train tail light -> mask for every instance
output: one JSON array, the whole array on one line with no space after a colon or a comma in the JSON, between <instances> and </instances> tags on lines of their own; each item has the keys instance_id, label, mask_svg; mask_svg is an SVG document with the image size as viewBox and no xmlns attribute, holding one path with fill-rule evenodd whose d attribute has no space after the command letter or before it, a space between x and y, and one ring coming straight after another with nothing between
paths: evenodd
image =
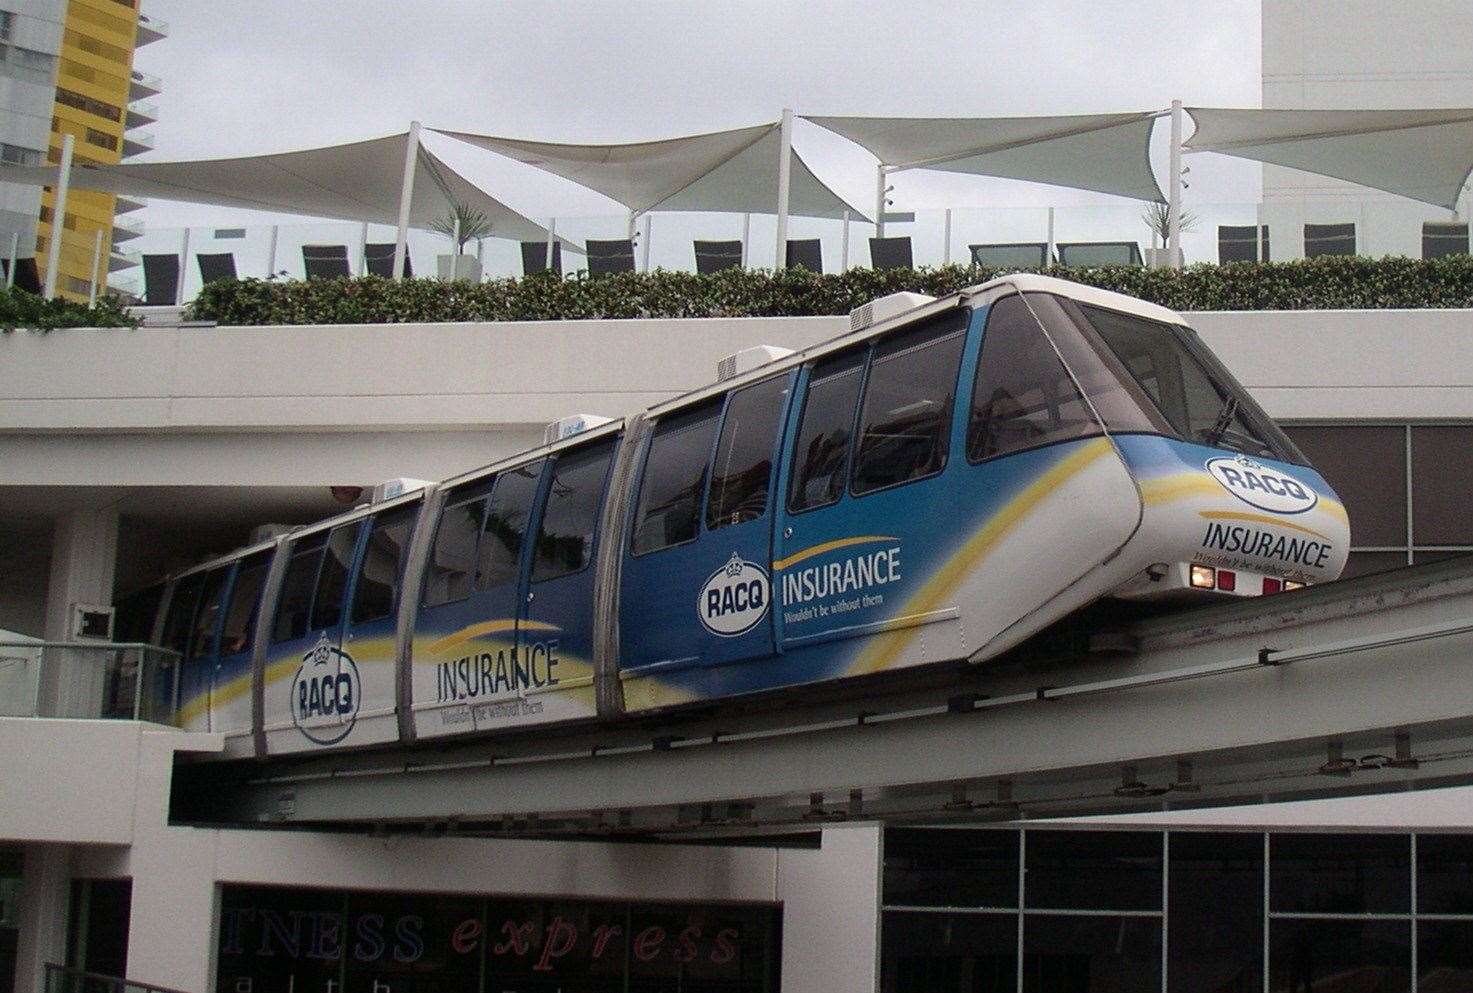
<instances>
[{"instance_id":1,"label":"train tail light","mask_svg":"<svg viewBox=\"0 0 1473 993\"><path fill-rule=\"evenodd\" d=\"M1280 579L1266 576L1263 580L1262 589L1264 595L1280 593L1284 587L1284 583Z\"/></svg>"},{"instance_id":2,"label":"train tail light","mask_svg":"<svg viewBox=\"0 0 1473 993\"><path fill-rule=\"evenodd\" d=\"M1211 566L1193 565L1190 570L1190 585L1195 588L1209 590L1216 588L1216 572Z\"/></svg>"},{"instance_id":3,"label":"train tail light","mask_svg":"<svg viewBox=\"0 0 1473 993\"><path fill-rule=\"evenodd\" d=\"M1230 570L1219 569L1216 576L1217 582L1217 588L1222 591L1231 592L1236 590L1236 573Z\"/></svg>"}]
</instances>

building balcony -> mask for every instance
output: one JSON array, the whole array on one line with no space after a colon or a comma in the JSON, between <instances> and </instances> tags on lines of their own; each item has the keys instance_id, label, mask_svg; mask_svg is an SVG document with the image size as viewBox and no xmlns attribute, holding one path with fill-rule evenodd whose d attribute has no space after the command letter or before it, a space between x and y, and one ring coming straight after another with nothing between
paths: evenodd
<instances>
[{"instance_id":1,"label":"building balcony","mask_svg":"<svg viewBox=\"0 0 1473 993\"><path fill-rule=\"evenodd\" d=\"M158 104L150 102L132 103L127 109L125 121L125 128L132 129L155 123L159 118Z\"/></svg>"},{"instance_id":2,"label":"building balcony","mask_svg":"<svg viewBox=\"0 0 1473 993\"><path fill-rule=\"evenodd\" d=\"M168 36L169 32L168 23L139 12L135 48L139 48Z\"/></svg>"},{"instance_id":3,"label":"building balcony","mask_svg":"<svg viewBox=\"0 0 1473 993\"><path fill-rule=\"evenodd\" d=\"M144 133L124 132L122 154L125 159L155 149L155 138L153 134L145 132Z\"/></svg>"},{"instance_id":4,"label":"building balcony","mask_svg":"<svg viewBox=\"0 0 1473 993\"><path fill-rule=\"evenodd\" d=\"M179 690L178 653L142 643L116 643L103 640L45 641L0 631L0 717L18 717L147 720L164 721L172 713ZM58 678L46 679L42 670L55 670Z\"/></svg>"},{"instance_id":5,"label":"building balcony","mask_svg":"<svg viewBox=\"0 0 1473 993\"><path fill-rule=\"evenodd\" d=\"M130 76L129 100L134 101L157 95L162 92L162 80L157 76L137 70L132 70Z\"/></svg>"}]
</instances>

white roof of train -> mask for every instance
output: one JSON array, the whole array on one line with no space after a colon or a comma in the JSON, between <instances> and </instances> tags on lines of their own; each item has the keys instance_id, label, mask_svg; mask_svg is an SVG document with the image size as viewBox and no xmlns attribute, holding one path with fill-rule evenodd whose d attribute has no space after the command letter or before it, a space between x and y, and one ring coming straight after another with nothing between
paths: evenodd
<instances>
[{"instance_id":1,"label":"white roof of train","mask_svg":"<svg viewBox=\"0 0 1473 993\"><path fill-rule=\"evenodd\" d=\"M1131 314L1155 321L1186 326L1186 321L1181 315L1167 308L1123 294L1090 286L1064 279L1030 273L1018 273L1000 277L963 291L963 295L969 296L1006 285L1012 285L1025 292L1047 292L1071 298L1081 302Z\"/></svg>"}]
</instances>

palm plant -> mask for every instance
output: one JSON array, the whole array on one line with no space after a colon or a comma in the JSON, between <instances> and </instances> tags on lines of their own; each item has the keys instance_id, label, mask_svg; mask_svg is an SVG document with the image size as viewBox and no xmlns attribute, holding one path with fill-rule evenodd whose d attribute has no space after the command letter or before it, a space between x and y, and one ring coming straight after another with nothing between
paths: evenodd
<instances>
[{"instance_id":1,"label":"palm plant","mask_svg":"<svg viewBox=\"0 0 1473 993\"><path fill-rule=\"evenodd\" d=\"M431 226L434 231L441 233L452 239L455 244L456 254L464 254L464 249L467 243L485 238L491 234L492 223L485 213L458 202L452 202L449 212L445 216L434 221Z\"/></svg>"},{"instance_id":2,"label":"palm plant","mask_svg":"<svg viewBox=\"0 0 1473 993\"><path fill-rule=\"evenodd\" d=\"M1148 204L1142 212L1141 219L1160 240L1161 245L1165 245L1169 242L1171 213L1170 204L1154 202ZM1183 209L1180 215L1180 232L1191 231L1197 224L1200 218L1194 212Z\"/></svg>"}]
</instances>

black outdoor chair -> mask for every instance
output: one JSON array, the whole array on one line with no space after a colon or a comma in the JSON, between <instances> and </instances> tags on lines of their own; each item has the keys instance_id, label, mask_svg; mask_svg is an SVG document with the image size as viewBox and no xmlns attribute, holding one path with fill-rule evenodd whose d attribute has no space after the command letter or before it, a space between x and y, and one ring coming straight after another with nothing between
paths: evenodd
<instances>
[{"instance_id":1,"label":"black outdoor chair","mask_svg":"<svg viewBox=\"0 0 1473 993\"><path fill-rule=\"evenodd\" d=\"M520 243L524 275L530 275L549 271L547 260L547 243L543 241L525 241ZM560 277L563 272L560 241L553 241L552 246L552 259L551 272Z\"/></svg>"},{"instance_id":2,"label":"black outdoor chair","mask_svg":"<svg viewBox=\"0 0 1473 993\"><path fill-rule=\"evenodd\" d=\"M1269 261L1271 257L1269 250L1269 229L1267 225L1262 225L1261 230L1252 225L1241 226L1227 225L1219 225L1218 230L1218 250L1220 263L1260 260L1258 255L1259 249L1258 240L1260 232L1262 239L1262 261Z\"/></svg>"},{"instance_id":3,"label":"black outdoor chair","mask_svg":"<svg viewBox=\"0 0 1473 993\"><path fill-rule=\"evenodd\" d=\"M707 241L697 240L693 242L696 271L700 274L709 274L728 269L740 268L742 264L742 241Z\"/></svg>"},{"instance_id":4,"label":"black outdoor chair","mask_svg":"<svg viewBox=\"0 0 1473 993\"><path fill-rule=\"evenodd\" d=\"M1422 234L1422 259L1435 259L1455 255L1468 255L1470 251L1470 228L1468 223L1424 222Z\"/></svg>"},{"instance_id":5,"label":"black outdoor chair","mask_svg":"<svg viewBox=\"0 0 1473 993\"><path fill-rule=\"evenodd\" d=\"M302 251L306 279L318 279L347 278L351 276L347 247L343 245L303 245Z\"/></svg>"},{"instance_id":6,"label":"black outdoor chair","mask_svg":"<svg viewBox=\"0 0 1473 993\"><path fill-rule=\"evenodd\" d=\"M15 260L16 270L13 285L17 288L33 294L40 295L43 290L35 257L29 258L19 258ZM0 277L9 278L9 260L0 258Z\"/></svg>"},{"instance_id":7,"label":"black outdoor chair","mask_svg":"<svg viewBox=\"0 0 1473 993\"><path fill-rule=\"evenodd\" d=\"M878 270L913 268L913 254L911 240L907 235L897 237L871 237L869 240L871 255L872 268Z\"/></svg>"},{"instance_id":8,"label":"black outdoor chair","mask_svg":"<svg viewBox=\"0 0 1473 993\"><path fill-rule=\"evenodd\" d=\"M197 253L196 258L203 285L218 281L233 281L237 279L237 273L233 253Z\"/></svg>"},{"instance_id":9,"label":"black outdoor chair","mask_svg":"<svg viewBox=\"0 0 1473 993\"><path fill-rule=\"evenodd\" d=\"M1050 263L1047 241L1037 243L990 243L969 245L972 263L978 266L1013 269L1020 268L1042 268Z\"/></svg>"},{"instance_id":10,"label":"black outdoor chair","mask_svg":"<svg viewBox=\"0 0 1473 993\"><path fill-rule=\"evenodd\" d=\"M1356 225L1352 222L1338 224L1304 224L1304 254L1306 258L1325 256L1352 256L1357 253L1356 236Z\"/></svg>"},{"instance_id":11,"label":"black outdoor chair","mask_svg":"<svg viewBox=\"0 0 1473 993\"><path fill-rule=\"evenodd\" d=\"M1067 266L1101 266L1108 265L1131 266L1142 266L1143 260L1139 246L1135 241L1119 241L1115 242L1061 243L1057 245L1060 264Z\"/></svg>"},{"instance_id":12,"label":"black outdoor chair","mask_svg":"<svg viewBox=\"0 0 1473 993\"><path fill-rule=\"evenodd\" d=\"M171 306L179 304L180 274L179 255L172 254L146 255L142 257L145 289L143 304L147 306Z\"/></svg>"},{"instance_id":13,"label":"black outdoor chair","mask_svg":"<svg viewBox=\"0 0 1473 993\"><path fill-rule=\"evenodd\" d=\"M590 240L586 241L585 246L589 275L598 275L635 272L634 244L631 239L603 240Z\"/></svg>"},{"instance_id":14,"label":"black outdoor chair","mask_svg":"<svg viewBox=\"0 0 1473 993\"><path fill-rule=\"evenodd\" d=\"M823 259L820 239L787 240L786 251L786 267L791 268L801 267L817 274L823 274Z\"/></svg>"},{"instance_id":15,"label":"black outdoor chair","mask_svg":"<svg viewBox=\"0 0 1473 993\"><path fill-rule=\"evenodd\" d=\"M393 278L393 261L396 243L368 243L364 245L366 269L369 274L389 279ZM410 278L414 276L410 257L406 247L404 262L404 278Z\"/></svg>"}]
</instances>

